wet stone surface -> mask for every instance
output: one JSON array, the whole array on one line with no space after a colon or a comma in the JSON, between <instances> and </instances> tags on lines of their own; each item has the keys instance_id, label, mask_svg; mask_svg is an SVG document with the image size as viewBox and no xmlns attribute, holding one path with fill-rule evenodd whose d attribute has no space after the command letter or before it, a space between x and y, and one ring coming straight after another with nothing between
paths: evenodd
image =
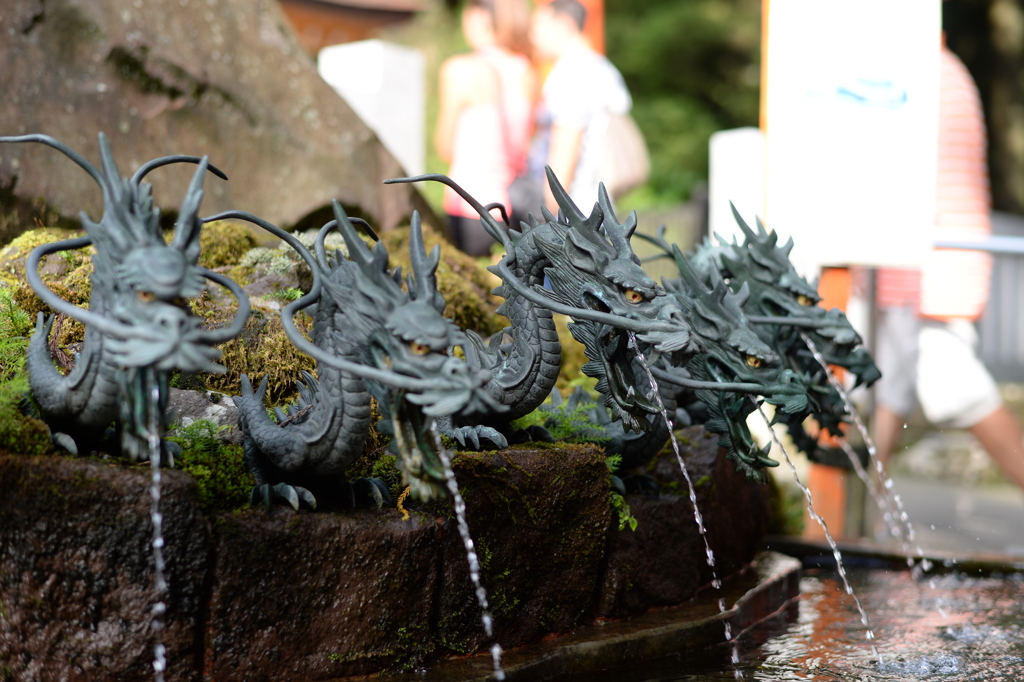
<instances>
[{"instance_id":1,"label":"wet stone surface","mask_svg":"<svg viewBox=\"0 0 1024 682\"><path fill-rule=\"evenodd\" d=\"M151 676L150 611L153 603L149 479L149 465L128 468L95 460L0 455L0 678L20 680L136 680ZM166 572L169 587L165 634L171 679L193 679L202 662L202 643L212 550L208 523L199 510L193 482L186 474L165 470L162 481Z\"/></svg>"},{"instance_id":2,"label":"wet stone surface","mask_svg":"<svg viewBox=\"0 0 1024 682\"><path fill-rule=\"evenodd\" d=\"M451 505L429 505L404 522L396 509L321 514L276 506L268 517L260 508L206 519L199 510L194 484L184 473L165 471L163 504L170 590L167 641L172 680L321 680L382 670L405 671L448 656L487 649ZM659 500L628 496L639 529L620 531L610 507L608 475L602 450L591 446L460 454L454 462L483 569L498 640L507 649L605 618L643 612L653 606L684 601L710 580L688 500L675 496L663 461L652 469L667 491ZM18 680L73 679L136 679L149 675L152 650L148 629L152 577L147 469L96 460L0 455L0 670ZM699 430L691 434L693 471L711 539L725 573L754 556L764 524L766 491L741 479Z\"/></svg>"},{"instance_id":3,"label":"wet stone surface","mask_svg":"<svg viewBox=\"0 0 1024 682\"><path fill-rule=\"evenodd\" d=\"M626 498L638 523L636 531L613 529L609 534L607 559L597 615L608 618L617 618L641 613L653 607L678 604L692 597L697 589L713 580L705 558L705 548L699 534L683 477L670 446L648 465L646 472L657 481L663 493L656 499L630 494ZM749 561L768 527L768 498L765 486L750 483L719 453L718 438L697 425L680 430L680 448L696 490L698 504L716 562L718 577L727 576Z\"/></svg>"}]
</instances>

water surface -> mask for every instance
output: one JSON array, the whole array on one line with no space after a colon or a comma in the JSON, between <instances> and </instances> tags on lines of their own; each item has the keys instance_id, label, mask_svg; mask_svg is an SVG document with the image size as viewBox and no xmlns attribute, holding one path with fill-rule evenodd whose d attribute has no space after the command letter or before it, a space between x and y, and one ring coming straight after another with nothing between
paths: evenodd
<instances>
[{"instance_id":1,"label":"water surface","mask_svg":"<svg viewBox=\"0 0 1024 682\"><path fill-rule=\"evenodd\" d=\"M675 682L703 680L735 680L737 670L748 680L880 681L885 680L955 680L959 681L1024 680L1024 579L1018 574L999 576L971 576L963 573L934 576L934 590L925 582L915 582L907 571L855 568L849 570L850 581L871 619L882 663L877 662L865 637L866 632L856 608L833 570L815 569L805 571L799 601L793 612L745 635L739 664L710 664L706 670L681 673L679 664L669 658L588 678L598 682Z\"/></svg>"}]
</instances>

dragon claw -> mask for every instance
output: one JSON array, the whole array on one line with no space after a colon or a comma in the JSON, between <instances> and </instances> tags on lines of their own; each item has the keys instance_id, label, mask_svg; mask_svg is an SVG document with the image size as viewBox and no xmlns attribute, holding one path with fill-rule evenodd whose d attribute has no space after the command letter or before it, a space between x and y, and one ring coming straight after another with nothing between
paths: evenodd
<instances>
[{"instance_id":1,"label":"dragon claw","mask_svg":"<svg viewBox=\"0 0 1024 682\"><path fill-rule=\"evenodd\" d=\"M623 479L623 483L626 491L630 493L636 493L655 498L659 496L659 487L657 481L652 477L648 475L639 473L628 476Z\"/></svg>"},{"instance_id":2,"label":"dragon claw","mask_svg":"<svg viewBox=\"0 0 1024 682\"><path fill-rule=\"evenodd\" d=\"M385 506L394 507L395 505L385 482L378 478L362 478L355 481L351 484L353 507L361 499L371 498L378 509Z\"/></svg>"},{"instance_id":3,"label":"dragon claw","mask_svg":"<svg viewBox=\"0 0 1024 682\"><path fill-rule=\"evenodd\" d=\"M478 452L481 448L481 443L486 448L488 440L495 449L503 449L508 446L508 442L504 435L492 427L477 425L475 426L463 426L452 429L450 434L463 448L467 446L467 441Z\"/></svg>"},{"instance_id":4,"label":"dragon claw","mask_svg":"<svg viewBox=\"0 0 1024 682\"><path fill-rule=\"evenodd\" d=\"M73 456L75 456L79 454L77 445L74 439L68 434L60 432L56 432L51 435L51 441L57 446L64 449Z\"/></svg>"},{"instance_id":5,"label":"dragon claw","mask_svg":"<svg viewBox=\"0 0 1024 682\"><path fill-rule=\"evenodd\" d=\"M270 513L274 500L284 500L297 512L301 502L315 510L317 505L314 495L305 488L294 486L282 482L274 485L266 484L255 486L252 490L250 497L250 506L255 506L262 501L266 512Z\"/></svg>"}]
</instances>

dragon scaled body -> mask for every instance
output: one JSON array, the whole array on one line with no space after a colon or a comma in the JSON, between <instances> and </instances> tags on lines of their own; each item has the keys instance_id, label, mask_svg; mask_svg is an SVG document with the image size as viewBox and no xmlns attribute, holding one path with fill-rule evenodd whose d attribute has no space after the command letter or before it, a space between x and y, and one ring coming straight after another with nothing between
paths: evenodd
<instances>
[{"instance_id":1,"label":"dragon scaled body","mask_svg":"<svg viewBox=\"0 0 1024 682\"><path fill-rule=\"evenodd\" d=\"M32 393L57 442L72 452L87 451L100 443L107 428L117 421L121 432L121 451L134 461L149 457L148 437L163 434L169 372L175 369L190 372L223 372L215 345L238 335L248 314L248 301L241 289L230 280L198 266L201 219L197 216L203 193L203 180L207 170L227 179L204 158L173 156L151 160L129 178L121 177L103 133L99 137L101 168L97 168L57 140L42 134L0 138L0 142L38 142L61 151L90 175L103 190L104 214L98 223L83 213L80 220L88 237L39 246L29 257L27 271L28 282L48 306L86 324L85 342L72 371L63 376L54 368L47 341L53 321L40 315L26 361ZM56 296L44 285L37 272L40 259L48 254L90 245L95 248L89 310L79 309ZM199 164L186 194L169 244L165 241L160 225L160 212L153 204L150 184L141 181L152 169L179 161ZM208 279L227 287L239 301L238 314L229 327L213 330L203 329L199 318L190 313L186 299L199 295Z\"/></svg>"}]
</instances>

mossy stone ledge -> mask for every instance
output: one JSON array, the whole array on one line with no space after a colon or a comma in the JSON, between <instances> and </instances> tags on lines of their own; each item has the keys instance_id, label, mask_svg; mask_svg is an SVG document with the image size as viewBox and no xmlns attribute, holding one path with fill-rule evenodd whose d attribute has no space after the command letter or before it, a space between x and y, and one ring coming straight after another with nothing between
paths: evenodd
<instances>
[{"instance_id":1,"label":"mossy stone ledge","mask_svg":"<svg viewBox=\"0 0 1024 682\"><path fill-rule=\"evenodd\" d=\"M173 680L327 680L384 671L403 672L451 657L487 650L451 503L415 507L407 522L397 509L367 509L345 514L260 508L231 513L204 513L194 480L182 472L165 471L163 505L170 593L165 637ZM592 623L688 600L710 580L688 497L667 492L658 499L627 496L639 528L620 531L609 502L610 488L604 453L599 447L580 445L458 454L453 464L464 495L500 642L507 650ZM16 679L139 679L149 674L152 652L149 618L152 599L148 467L130 467L109 460L0 454L0 660ZM696 493L723 576L753 559L767 521L767 488L748 484L720 455L713 439L692 428L684 451L694 480L705 480ZM651 468L665 491L680 480L670 453Z\"/></svg>"}]
</instances>

